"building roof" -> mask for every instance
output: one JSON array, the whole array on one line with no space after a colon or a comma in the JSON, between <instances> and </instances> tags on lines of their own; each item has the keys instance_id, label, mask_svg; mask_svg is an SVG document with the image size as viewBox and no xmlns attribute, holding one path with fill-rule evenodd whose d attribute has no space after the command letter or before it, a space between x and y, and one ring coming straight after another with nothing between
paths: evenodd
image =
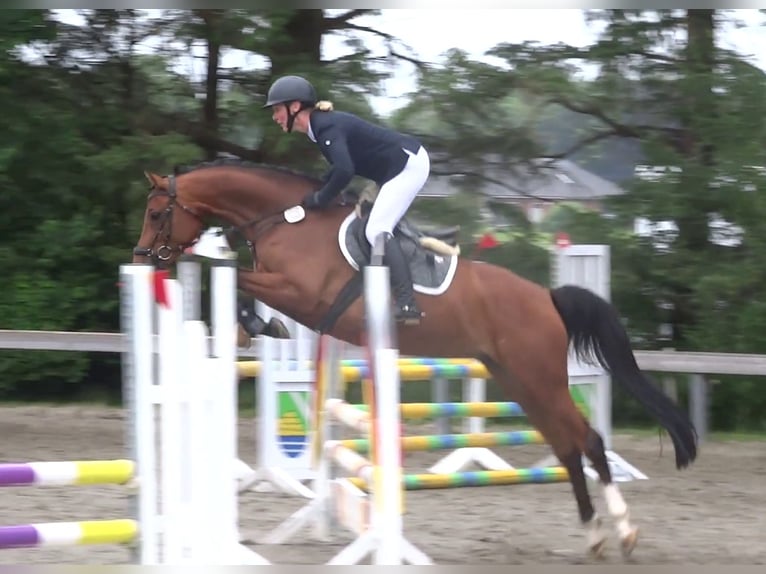
<instances>
[{"instance_id":1,"label":"building roof","mask_svg":"<svg viewBox=\"0 0 766 574\"><path fill-rule=\"evenodd\" d=\"M501 170L496 163L482 172L493 181L476 179L476 192L500 201L534 198L546 201L580 201L597 200L626 193L624 189L609 181L580 167L568 160L540 160L537 164L539 169L515 169ZM466 189L466 178L462 176L446 176L433 174L419 194L423 197L446 197ZM436 166L433 171L439 171Z\"/></svg>"}]
</instances>

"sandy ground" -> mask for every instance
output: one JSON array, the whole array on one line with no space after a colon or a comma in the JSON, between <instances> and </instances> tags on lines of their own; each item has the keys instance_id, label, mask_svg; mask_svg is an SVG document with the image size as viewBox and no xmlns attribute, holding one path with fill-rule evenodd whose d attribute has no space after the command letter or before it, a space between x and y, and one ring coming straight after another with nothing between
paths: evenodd
<instances>
[{"instance_id":1,"label":"sandy ground","mask_svg":"<svg viewBox=\"0 0 766 574\"><path fill-rule=\"evenodd\" d=\"M766 442L721 442L704 444L696 465L681 473L673 467L672 445L665 439L616 435L614 441L615 451L650 476L650 480L620 484L635 523L641 528L641 537L631 561L642 564L766 564ZM584 553L584 535L578 521L574 500L568 484L506 486L408 492L405 525L408 538L438 564L577 564L587 562ZM124 458L122 411L97 407L0 407L0 462ZM3 525L127 517L127 498L124 488L117 486L98 487L0 488ZM129 564L130 551L120 546L95 546L91 547L19 549L0 551L0 563ZM242 533L255 541L306 503L286 495L250 491L239 498ZM352 540L348 534L339 531L330 542L312 542L307 531L290 543L278 546L252 545L276 564L320 564L326 562ZM497 452L517 466L528 465L548 453L543 446L497 448ZM249 462L254 460L253 420L240 422L240 457ZM407 471L421 471L445 453L407 454ZM613 536L605 559L606 563L623 563ZM605 509L599 489L589 482L598 509L604 517Z\"/></svg>"}]
</instances>

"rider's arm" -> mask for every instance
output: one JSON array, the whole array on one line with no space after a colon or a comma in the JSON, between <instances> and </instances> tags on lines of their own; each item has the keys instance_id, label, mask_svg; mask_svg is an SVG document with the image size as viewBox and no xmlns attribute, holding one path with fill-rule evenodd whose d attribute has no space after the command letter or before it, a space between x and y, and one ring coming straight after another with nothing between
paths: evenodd
<instances>
[{"instance_id":1,"label":"rider's arm","mask_svg":"<svg viewBox=\"0 0 766 574\"><path fill-rule=\"evenodd\" d=\"M336 128L329 128L318 134L317 141L332 166L323 178L324 184L317 193L317 201L320 206L327 205L349 185L355 173L355 167L349 152L344 134Z\"/></svg>"}]
</instances>

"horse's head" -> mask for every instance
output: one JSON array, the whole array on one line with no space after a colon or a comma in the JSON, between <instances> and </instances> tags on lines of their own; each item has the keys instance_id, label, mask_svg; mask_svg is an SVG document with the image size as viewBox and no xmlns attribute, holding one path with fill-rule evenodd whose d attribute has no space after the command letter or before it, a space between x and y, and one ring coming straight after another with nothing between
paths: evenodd
<instances>
[{"instance_id":1,"label":"horse's head","mask_svg":"<svg viewBox=\"0 0 766 574\"><path fill-rule=\"evenodd\" d=\"M179 191L179 182L173 174L165 177L148 172L144 172L151 185L142 230L138 243L133 250L133 263L144 263L149 257L154 264L159 266L172 264L183 252L188 247L194 244L202 231L204 223L200 215L182 201Z\"/></svg>"}]
</instances>

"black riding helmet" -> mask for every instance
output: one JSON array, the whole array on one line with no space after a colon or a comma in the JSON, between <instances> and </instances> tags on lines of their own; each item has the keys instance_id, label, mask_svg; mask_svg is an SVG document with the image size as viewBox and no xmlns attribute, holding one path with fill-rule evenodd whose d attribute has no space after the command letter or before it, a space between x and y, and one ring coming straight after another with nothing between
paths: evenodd
<instances>
[{"instance_id":1,"label":"black riding helmet","mask_svg":"<svg viewBox=\"0 0 766 574\"><path fill-rule=\"evenodd\" d=\"M284 104L287 110L288 118L287 130L291 132L296 114L292 114L288 108L288 104L293 101L297 101L301 102L301 110L312 107L316 104L317 98L316 90L311 83L301 76L291 75L278 78L271 86L268 92L267 101L263 108L268 108L278 104Z\"/></svg>"}]
</instances>

